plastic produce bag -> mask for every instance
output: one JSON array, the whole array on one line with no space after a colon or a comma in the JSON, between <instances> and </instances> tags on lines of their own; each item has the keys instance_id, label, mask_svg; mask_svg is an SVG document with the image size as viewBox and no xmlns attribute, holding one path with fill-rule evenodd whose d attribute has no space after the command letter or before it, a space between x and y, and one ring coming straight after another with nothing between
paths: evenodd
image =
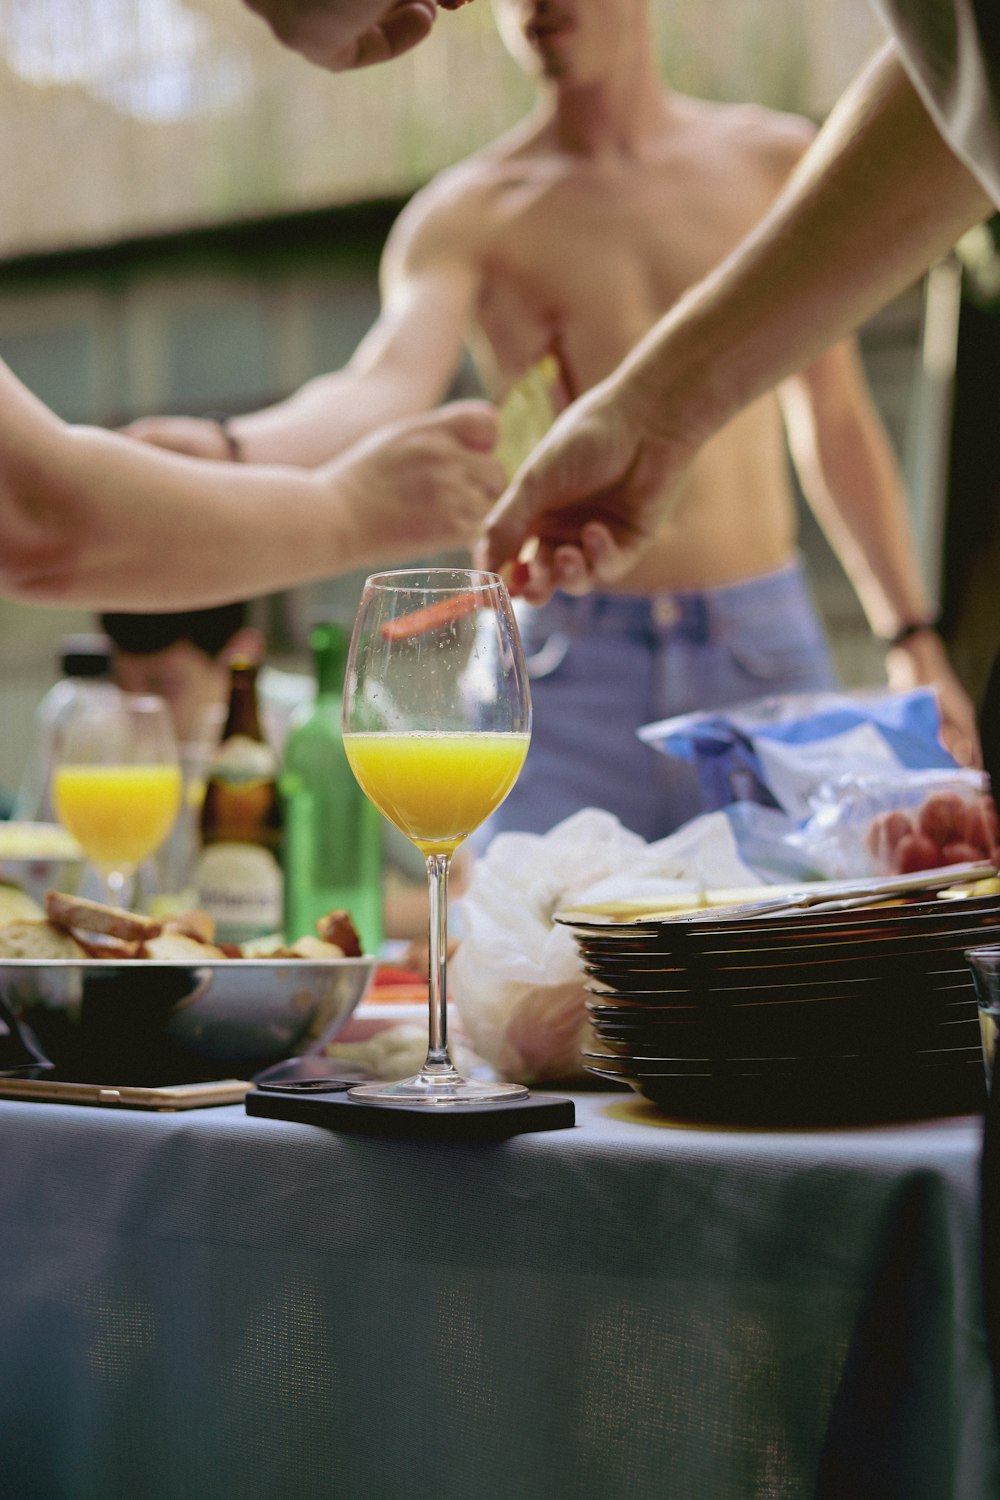
<instances>
[{"instance_id":1,"label":"plastic produce bag","mask_svg":"<svg viewBox=\"0 0 1000 1500\"><path fill-rule=\"evenodd\" d=\"M583 1077L580 1050L590 1036L585 1004L587 996L576 944L569 930L552 922L555 911L581 905L639 901L661 902L665 906L709 888L755 887L762 882L740 857L728 820L723 813L693 820L667 838L649 845L607 812L585 808L544 835L514 833L497 835L474 867L468 891L458 905L462 936L449 967L450 989L462 1027L476 1053L505 1078L526 1082Z\"/></svg>"},{"instance_id":2,"label":"plastic produce bag","mask_svg":"<svg viewBox=\"0 0 1000 1500\"><path fill-rule=\"evenodd\" d=\"M1000 830L987 776L979 771L957 767L951 770L916 770L841 776L820 786L811 800L812 813L802 826L787 836L786 844L800 851L820 876L834 879L864 875L893 875L975 861L1000 862Z\"/></svg>"},{"instance_id":3,"label":"plastic produce bag","mask_svg":"<svg viewBox=\"0 0 1000 1500\"><path fill-rule=\"evenodd\" d=\"M905 693L876 692L799 694L762 698L734 708L683 715L641 728L638 736L652 747L696 766L704 809L720 809L738 801L781 809L797 824L811 814L810 800L820 786L851 770L856 775L901 769L955 768L955 762L940 742L940 717L936 697L928 688Z\"/></svg>"}]
</instances>

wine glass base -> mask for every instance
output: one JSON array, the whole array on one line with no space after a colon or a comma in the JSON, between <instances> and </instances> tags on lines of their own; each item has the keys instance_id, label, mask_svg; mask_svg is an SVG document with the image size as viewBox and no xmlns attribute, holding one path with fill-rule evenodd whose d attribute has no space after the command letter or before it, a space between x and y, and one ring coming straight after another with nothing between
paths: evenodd
<instances>
[{"instance_id":1,"label":"wine glass base","mask_svg":"<svg viewBox=\"0 0 1000 1500\"><path fill-rule=\"evenodd\" d=\"M484 1081L466 1078L451 1071L440 1074L424 1071L409 1078L386 1083L369 1083L353 1086L348 1091L349 1096L362 1102L374 1104L424 1105L430 1107L444 1107L458 1103L479 1103L506 1102L529 1097L529 1090L523 1085L498 1081Z\"/></svg>"}]
</instances>

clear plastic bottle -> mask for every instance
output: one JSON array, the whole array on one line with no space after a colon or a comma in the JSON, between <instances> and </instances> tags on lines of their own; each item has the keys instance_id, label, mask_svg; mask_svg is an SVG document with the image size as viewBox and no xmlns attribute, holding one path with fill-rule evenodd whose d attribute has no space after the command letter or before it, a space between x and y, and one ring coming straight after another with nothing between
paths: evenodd
<instances>
[{"instance_id":1,"label":"clear plastic bottle","mask_svg":"<svg viewBox=\"0 0 1000 1500\"><path fill-rule=\"evenodd\" d=\"M366 953L377 953L383 943L381 817L359 787L344 752L341 725L342 691L348 643L347 631L336 623L316 625L310 634L317 684L316 702L294 723L285 744L282 783L286 833L285 856L285 931L287 942L315 931L315 922L329 910L344 908L351 914Z\"/></svg>"},{"instance_id":2,"label":"clear plastic bottle","mask_svg":"<svg viewBox=\"0 0 1000 1500\"><path fill-rule=\"evenodd\" d=\"M12 818L29 822L57 822L51 795L51 778L54 748L59 728L83 694L115 691L112 684L112 647L107 636L98 633L66 635L60 642L59 668L60 676L43 697L37 711L35 745L27 763L13 806Z\"/></svg>"}]
</instances>

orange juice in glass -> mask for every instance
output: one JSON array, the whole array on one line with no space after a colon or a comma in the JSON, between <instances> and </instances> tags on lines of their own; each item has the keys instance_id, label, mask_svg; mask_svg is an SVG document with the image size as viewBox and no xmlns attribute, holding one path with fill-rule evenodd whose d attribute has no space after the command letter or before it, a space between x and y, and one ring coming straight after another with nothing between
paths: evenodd
<instances>
[{"instance_id":1,"label":"orange juice in glass","mask_svg":"<svg viewBox=\"0 0 1000 1500\"><path fill-rule=\"evenodd\" d=\"M53 780L53 794L58 818L99 868L136 868L163 843L174 822L181 803L181 775L179 765L102 766L68 764L56 767Z\"/></svg>"},{"instance_id":2,"label":"orange juice in glass","mask_svg":"<svg viewBox=\"0 0 1000 1500\"><path fill-rule=\"evenodd\" d=\"M75 837L102 879L104 900L126 906L135 870L166 841L182 803L182 778L179 756L167 705L156 696L123 694L109 684L103 684L82 698L58 730L52 780L53 801L59 821Z\"/></svg>"},{"instance_id":3,"label":"orange juice in glass","mask_svg":"<svg viewBox=\"0 0 1000 1500\"><path fill-rule=\"evenodd\" d=\"M357 1085L350 1095L367 1103L446 1105L459 1102L503 1100L527 1095L523 1085L461 1077L447 1047L447 880L452 853L506 797L521 770L530 742L530 697L520 637L506 585L498 575L471 569L423 569L374 574L366 582L353 631L343 697L344 750L361 787L378 808L426 857L429 888L429 1046L423 1069L413 1077L387 1083Z\"/></svg>"},{"instance_id":4,"label":"orange juice in glass","mask_svg":"<svg viewBox=\"0 0 1000 1500\"><path fill-rule=\"evenodd\" d=\"M513 787L525 759L530 737L525 733L496 733L419 731L412 734L383 732L344 735L345 751L358 782L372 802L425 855L451 853L489 816Z\"/></svg>"}]
</instances>

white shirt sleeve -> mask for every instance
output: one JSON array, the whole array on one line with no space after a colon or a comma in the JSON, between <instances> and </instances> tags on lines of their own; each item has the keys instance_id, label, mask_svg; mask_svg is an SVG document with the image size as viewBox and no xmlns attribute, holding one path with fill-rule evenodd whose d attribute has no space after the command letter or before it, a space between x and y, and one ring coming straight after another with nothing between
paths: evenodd
<instances>
[{"instance_id":1,"label":"white shirt sleeve","mask_svg":"<svg viewBox=\"0 0 1000 1500\"><path fill-rule=\"evenodd\" d=\"M895 37L904 66L947 142L1000 207L1000 9L995 0L871 0L872 6Z\"/></svg>"}]
</instances>

